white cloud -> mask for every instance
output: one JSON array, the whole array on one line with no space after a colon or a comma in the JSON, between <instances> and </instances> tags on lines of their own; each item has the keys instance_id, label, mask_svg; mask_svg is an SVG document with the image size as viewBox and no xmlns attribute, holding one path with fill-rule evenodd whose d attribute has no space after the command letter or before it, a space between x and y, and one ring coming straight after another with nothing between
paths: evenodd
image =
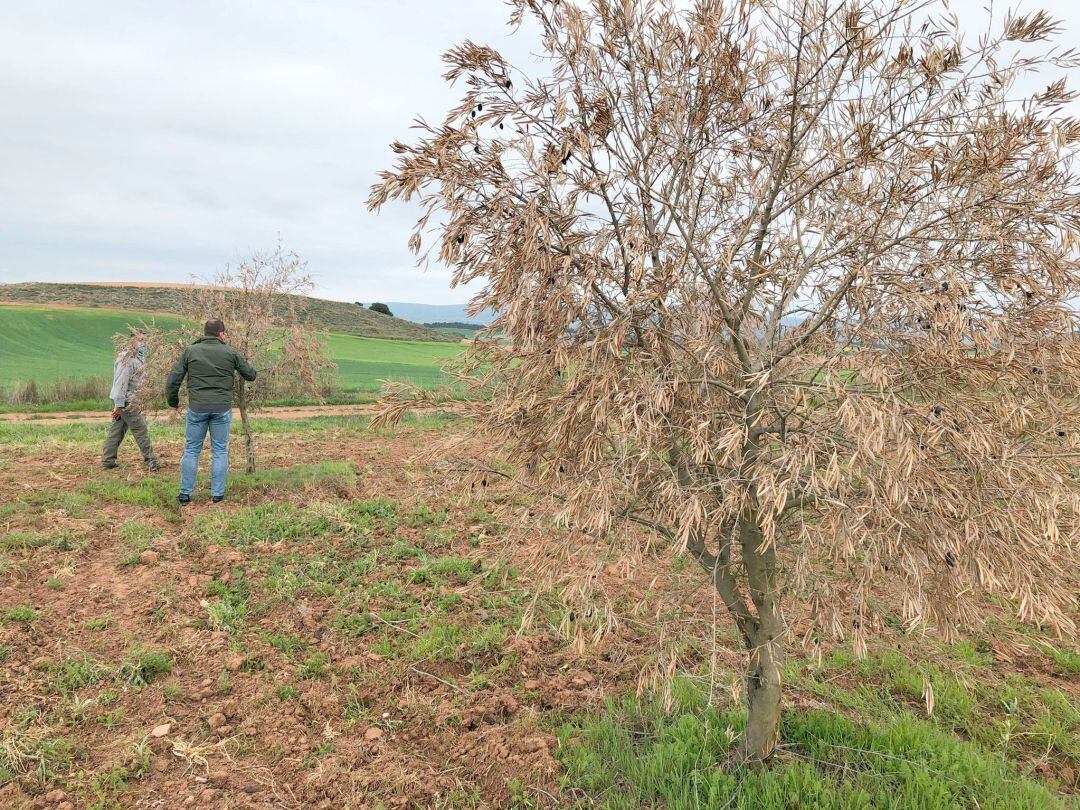
<instances>
[{"instance_id":1,"label":"white cloud","mask_svg":"<svg viewBox=\"0 0 1080 810\"><path fill-rule=\"evenodd\" d=\"M271 245L278 234L308 260L324 294L348 300L412 300L432 303L461 302L468 292L449 290L446 268L416 269L404 246L417 209L397 204L375 217L365 210L367 192L378 171L392 164L389 141L406 137L417 114L437 121L456 97L441 79L443 50L467 38L494 45L519 64L527 64L536 39L509 35L503 0L354 0L299 3L294 0L204 0L171 4L128 0L6 0L0 34L0 226L0 280L185 280L194 274L204 276L253 249ZM1074 39L1078 14L1065 0L1055 0L1050 10L1069 20ZM978 14L978 0L964 0L963 15Z\"/></svg>"}]
</instances>

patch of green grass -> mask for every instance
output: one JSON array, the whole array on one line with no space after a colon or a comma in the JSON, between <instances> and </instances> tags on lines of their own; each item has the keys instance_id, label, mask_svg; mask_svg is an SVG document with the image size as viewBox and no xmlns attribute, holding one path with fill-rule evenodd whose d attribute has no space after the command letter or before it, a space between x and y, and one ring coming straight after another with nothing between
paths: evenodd
<instances>
[{"instance_id":1,"label":"patch of green grass","mask_svg":"<svg viewBox=\"0 0 1080 810\"><path fill-rule=\"evenodd\" d=\"M163 532L157 527L146 524L139 521L128 521L122 526L119 534L122 547L122 554L120 562L122 566L133 565L139 563L141 554L149 549L152 542L160 537Z\"/></svg>"},{"instance_id":2,"label":"patch of green grass","mask_svg":"<svg viewBox=\"0 0 1080 810\"><path fill-rule=\"evenodd\" d=\"M413 584L419 584L436 585L449 583L456 584L464 584L470 581L473 575L473 563L467 559L459 557L448 556L426 561L419 567L409 573L409 581Z\"/></svg>"},{"instance_id":3,"label":"patch of green grass","mask_svg":"<svg viewBox=\"0 0 1080 810\"><path fill-rule=\"evenodd\" d=\"M317 679L325 677L329 673L330 661L329 656L325 653L317 651L309 654L299 668L297 674L300 679Z\"/></svg>"},{"instance_id":4,"label":"patch of green grass","mask_svg":"<svg viewBox=\"0 0 1080 810\"><path fill-rule=\"evenodd\" d=\"M94 498L115 503L175 511L176 481L172 478L145 476L131 482L117 478L92 479L84 485L86 493Z\"/></svg>"},{"instance_id":5,"label":"patch of green grass","mask_svg":"<svg viewBox=\"0 0 1080 810\"><path fill-rule=\"evenodd\" d=\"M139 688L148 685L161 676L170 674L173 666L171 657L165 652L149 650L137 645L128 651L119 668L117 677L120 682L130 687Z\"/></svg>"},{"instance_id":6,"label":"patch of green grass","mask_svg":"<svg viewBox=\"0 0 1080 810\"><path fill-rule=\"evenodd\" d=\"M410 647L410 654L414 659L421 660L446 661L454 660L467 637L466 631L458 625L444 622L436 622L425 632L412 639Z\"/></svg>"},{"instance_id":7,"label":"patch of green grass","mask_svg":"<svg viewBox=\"0 0 1080 810\"><path fill-rule=\"evenodd\" d=\"M1012 674L1001 677L991 667L955 662L943 667L935 663L917 662L893 650L872 652L866 659L856 660L848 651L836 651L824 659L822 669L804 676L789 670L788 680L799 688L857 716L898 717L910 714L926 715L924 688L928 683L934 694L934 711L926 721L944 731L968 739L986 751L1009 757L1028 769L1039 763L1049 763L1059 774L1080 770L1080 709L1073 707L1060 691L1045 688L1023 676Z\"/></svg>"},{"instance_id":8,"label":"patch of green grass","mask_svg":"<svg viewBox=\"0 0 1080 810\"><path fill-rule=\"evenodd\" d=\"M40 615L38 611L31 606L27 605L16 605L6 610L0 618L4 624L13 623L19 623L28 625L38 619Z\"/></svg>"},{"instance_id":9,"label":"patch of green grass","mask_svg":"<svg viewBox=\"0 0 1080 810\"><path fill-rule=\"evenodd\" d=\"M269 646L280 651L289 659L295 659L299 654L307 649L310 645L294 635L286 633L270 633L263 637Z\"/></svg>"},{"instance_id":10,"label":"patch of green grass","mask_svg":"<svg viewBox=\"0 0 1080 810\"><path fill-rule=\"evenodd\" d=\"M59 551L84 551L89 545L89 541L85 535L69 530L63 530L56 532L46 533L31 531L18 531L3 535L0 539L0 548L11 550L30 550L48 548Z\"/></svg>"},{"instance_id":11,"label":"patch of green grass","mask_svg":"<svg viewBox=\"0 0 1080 810\"><path fill-rule=\"evenodd\" d=\"M1080 676L1080 655L1072 650L1062 649L1048 645L1044 645L1040 648L1053 661L1055 672L1060 675L1067 677L1075 677Z\"/></svg>"},{"instance_id":12,"label":"patch of green grass","mask_svg":"<svg viewBox=\"0 0 1080 810\"><path fill-rule=\"evenodd\" d=\"M323 535L335 526L334 518L324 510L305 509L288 503L267 503L256 506L242 508L225 512L216 512L199 515L195 521L195 531L204 542L240 546L258 542L276 543L304 540Z\"/></svg>"},{"instance_id":13,"label":"patch of green grass","mask_svg":"<svg viewBox=\"0 0 1080 810\"><path fill-rule=\"evenodd\" d=\"M243 627L247 615L250 586L245 577L239 574L227 583L214 579L207 585L207 593L217 599L207 607L209 625L215 630L222 630L234 634Z\"/></svg>"},{"instance_id":14,"label":"patch of green grass","mask_svg":"<svg viewBox=\"0 0 1080 810\"><path fill-rule=\"evenodd\" d=\"M753 771L732 764L743 724L742 711L711 709L701 689L681 678L673 684L673 706L668 712L659 698L629 699L608 705L606 711L566 725L561 732L560 756L567 769L566 784L588 794L583 806L625 810L643 807L679 809L724 807L773 809L802 808L893 808L897 810L960 807L1001 808L1065 808L1065 804L1043 785L1023 777L1000 756L989 753L909 714L866 725L823 711L787 711L782 724L780 753L771 768Z\"/></svg>"},{"instance_id":15,"label":"patch of green grass","mask_svg":"<svg viewBox=\"0 0 1080 810\"><path fill-rule=\"evenodd\" d=\"M448 515L446 511L438 511L432 510L427 504L420 504L410 509L405 516L404 524L412 528L421 528L427 526L440 526L445 524L448 519Z\"/></svg>"},{"instance_id":16,"label":"patch of green grass","mask_svg":"<svg viewBox=\"0 0 1080 810\"><path fill-rule=\"evenodd\" d=\"M296 688L289 684L283 684L277 686L275 689L275 694L278 699L283 702L287 700L292 700L300 698L300 693Z\"/></svg>"},{"instance_id":17,"label":"patch of green grass","mask_svg":"<svg viewBox=\"0 0 1080 810\"><path fill-rule=\"evenodd\" d=\"M65 694L77 692L102 681L110 677L113 673L112 669L107 665L83 653L77 656L73 656L58 663L51 663L45 666L49 673L52 686L57 691Z\"/></svg>"},{"instance_id":18,"label":"patch of green grass","mask_svg":"<svg viewBox=\"0 0 1080 810\"><path fill-rule=\"evenodd\" d=\"M230 485L236 493L270 491L279 492L286 489L297 489L311 485L334 483L344 486L352 486L356 480L356 471L353 462L339 461L326 461L277 469L270 469L235 477Z\"/></svg>"}]
</instances>

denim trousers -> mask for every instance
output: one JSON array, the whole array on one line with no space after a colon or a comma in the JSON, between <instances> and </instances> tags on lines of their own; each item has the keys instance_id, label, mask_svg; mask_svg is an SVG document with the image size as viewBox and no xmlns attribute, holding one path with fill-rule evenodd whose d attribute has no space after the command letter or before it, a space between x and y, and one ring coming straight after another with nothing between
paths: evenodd
<instances>
[{"instance_id":1,"label":"denim trousers","mask_svg":"<svg viewBox=\"0 0 1080 810\"><path fill-rule=\"evenodd\" d=\"M196 413L188 409L186 419L186 443L181 465L180 493L190 495L194 492L199 459L207 433L210 434L212 456L211 465L211 496L224 496L225 492L228 464L228 445L232 415L231 410L218 413Z\"/></svg>"}]
</instances>

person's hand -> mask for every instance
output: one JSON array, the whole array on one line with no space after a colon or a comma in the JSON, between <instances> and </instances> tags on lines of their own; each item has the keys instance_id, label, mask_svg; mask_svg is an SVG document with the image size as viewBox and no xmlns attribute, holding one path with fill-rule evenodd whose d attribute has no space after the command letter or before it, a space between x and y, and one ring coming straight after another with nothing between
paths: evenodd
<instances>
[{"instance_id":1,"label":"person's hand","mask_svg":"<svg viewBox=\"0 0 1080 810\"><path fill-rule=\"evenodd\" d=\"M117 420L121 418L123 408L118 407L114 407L112 411L112 419Z\"/></svg>"}]
</instances>

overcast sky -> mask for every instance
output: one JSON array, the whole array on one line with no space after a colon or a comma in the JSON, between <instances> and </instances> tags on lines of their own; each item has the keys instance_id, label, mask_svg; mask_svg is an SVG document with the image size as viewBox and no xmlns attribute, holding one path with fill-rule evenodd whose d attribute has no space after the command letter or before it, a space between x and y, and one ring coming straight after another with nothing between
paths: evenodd
<instances>
[{"instance_id":1,"label":"overcast sky","mask_svg":"<svg viewBox=\"0 0 1080 810\"><path fill-rule=\"evenodd\" d=\"M404 246L418 209L398 204L375 216L366 212L365 199L376 172L391 165L390 140L409 139L409 126L417 113L439 122L453 97L441 79L443 50L467 38L493 45L520 65L527 62L532 39L508 34L503 0L186 0L180 3L139 0L3 0L0 33L0 281L182 281L205 276L255 249L272 245L278 234L307 260L322 295L343 300L399 300L432 303L464 303L469 292L450 289L445 268L417 269ZM1040 4L1067 22L1066 42L1080 42L1080 14L1072 0ZM979 0L966 0L959 7L980 8Z\"/></svg>"}]
</instances>

